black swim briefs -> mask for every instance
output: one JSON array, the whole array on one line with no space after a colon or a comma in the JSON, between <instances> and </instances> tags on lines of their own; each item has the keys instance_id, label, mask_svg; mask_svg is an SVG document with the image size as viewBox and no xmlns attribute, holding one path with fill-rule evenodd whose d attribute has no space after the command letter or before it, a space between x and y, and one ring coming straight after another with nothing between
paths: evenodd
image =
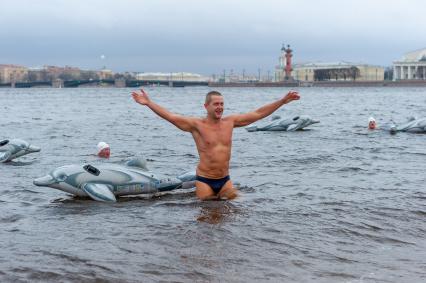
<instances>
[{"instance_id":1,"label":"black swim briefs","mask_svg":"<svg viewBox=\"0 0 426 283\"><path fill-rule=\"evenodd\" d=\"M217 194L218 194L227 181L230 180L230 179L229 175L219 179L213 179L200 176L196 175L196 181L202 182L210 186L216 195Z\"/></svg>"}]
</instances>

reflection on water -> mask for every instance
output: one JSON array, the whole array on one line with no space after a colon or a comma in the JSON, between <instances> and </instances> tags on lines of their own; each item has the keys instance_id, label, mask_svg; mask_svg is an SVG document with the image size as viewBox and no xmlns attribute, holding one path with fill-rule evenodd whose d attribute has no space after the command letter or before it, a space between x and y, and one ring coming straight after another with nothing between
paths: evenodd
<instances>
[{"instance_id":1,"label":"reflection on water","mask_svg":"<svg viewBox=\"0 0 426 283\"><path fill-rule=\"evenodd\" d=\"M238 211L237 207L229 201L217 200L215 201L211 201L201 202L199 216L197 217L197 221L204 222L211 224L221 224L225 221L230 221L235 215Z\"/></svg>"}]
</instances>

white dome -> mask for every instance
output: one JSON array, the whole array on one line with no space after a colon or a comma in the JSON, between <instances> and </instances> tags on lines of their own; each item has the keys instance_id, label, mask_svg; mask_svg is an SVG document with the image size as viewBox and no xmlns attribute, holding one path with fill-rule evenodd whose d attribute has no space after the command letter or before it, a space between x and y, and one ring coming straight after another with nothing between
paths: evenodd
<instances>
[{"instance_id":1,"label":"white dome","mask_svg":"<svg viewBox=\"0 0 426 283\"><path fill-rule=\"evenodd\" d=\"M406 53L401 59L400 61L405 62L413 62L426 61L426 48L424 49L422 49Z\"/></svg>"}]
</instances>

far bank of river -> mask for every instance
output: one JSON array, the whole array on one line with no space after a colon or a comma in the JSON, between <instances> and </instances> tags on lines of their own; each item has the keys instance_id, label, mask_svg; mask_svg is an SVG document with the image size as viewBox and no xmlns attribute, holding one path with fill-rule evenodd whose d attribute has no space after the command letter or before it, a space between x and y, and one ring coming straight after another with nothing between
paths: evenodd
<instances>
[{"instance_id":1,"label":"far bank of river","mask_svg":"<svg viewBox=\"0 0 426 283\"><path fill-rule=\"evenodd\" d=\"M219 83L213 82L209 83L209 87L422 87L426 87L426 80L415 80L393 81L389 81L326 81L304 82L293 81L283 82L253 82L249 83L241 82Z\"/></svg>"}]
</instances>

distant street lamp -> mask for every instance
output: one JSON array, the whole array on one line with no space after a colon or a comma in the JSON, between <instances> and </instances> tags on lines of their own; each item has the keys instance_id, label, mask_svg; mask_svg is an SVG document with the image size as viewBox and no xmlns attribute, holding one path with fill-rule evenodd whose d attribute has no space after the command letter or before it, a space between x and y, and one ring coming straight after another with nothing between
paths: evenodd
<instances>
[{"instance_id":1,"label":"distant street lamp","mask_svg":"<svg viewBox=\"0 0 426 283\"><path fill-rule=\"evenodd\" d=\"M102 54L100 57L100 58L102 62L102 68L105 69L106 69L104 62L105 58L106 58L105 55Z\"/></svg>"}]
</instances>

